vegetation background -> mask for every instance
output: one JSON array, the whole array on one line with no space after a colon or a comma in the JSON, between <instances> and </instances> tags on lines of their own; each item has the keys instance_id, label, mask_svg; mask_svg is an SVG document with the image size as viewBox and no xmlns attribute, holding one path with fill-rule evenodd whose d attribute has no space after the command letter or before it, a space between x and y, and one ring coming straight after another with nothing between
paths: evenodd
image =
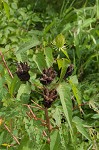
<instances>
[{"instance_id":1,"label":"vegetation background","mask_svg":"<svg viewBox=\"0 0 99 150\"><path fill-rule=\"evenodd\" d=\"M0 150L44 150L98 150L99 146L99 0L52 0L22 0L24 1L16 0L0 0ZM21 67L17 65L21 62L27 62L29 69L25 74L30 76L29 81L22 81L18 75L18 70ZM51 75L47 74L50 79L51 83L47 85L43 85L47 82L44 76L44 69L48 69L52 67L54 69L57 75L54 79L52 70ZM66 77L67 69L73 63L74 70L71 76ZM44 92L45 88L48 92ZM51 92L54 88L55 92ZM43 83L40 81L44 79Z\"/></svg>"}]
</instances>

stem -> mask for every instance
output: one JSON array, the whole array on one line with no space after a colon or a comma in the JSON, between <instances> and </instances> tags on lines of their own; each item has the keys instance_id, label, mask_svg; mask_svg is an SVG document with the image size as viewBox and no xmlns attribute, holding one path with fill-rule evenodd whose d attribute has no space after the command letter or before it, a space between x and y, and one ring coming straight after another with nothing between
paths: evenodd
<instances>
[{"instance_id":1,"label":"stem","mask_svg":"<svg viewBox=\"0 0 99 150\"><path fill-rule=\"evenodd\" d=\"M20 143L16 137L12 134L10 130L5 123L4 126L9 133L10 133L13 138L17 143L19 146L20 144Z\"/></svg>"},{"instance_id":2,"label":"stem","mask_svg":"<svg viewBox=\"0 0 99 150\"><path fill-rule=\"evenodd\" d=\"M49 134L51 132L52 128L51 123L50 125L50 120L48 114L48 108L45 108L45 115L47 127L49 131Z\"/></svg>"},{"instance_id":3,"label":"stem","mask_svg":"<svg viewBox=\"0 0 99 150\"><path fill-rule=\"evenodd\" d=\"M37 120L37 118L35 114L33 112L29 105L26 106L29 108L29 109L34 119Z\"/></svg>"},{"instance_id":4,"label":"stem","mask_svg":"<svg viewBox=\"0 0 99 150\"><path fill-rule=\"evenodd\" d=\"M40 109L44 111L45 109L35 102L36 101L31 100L34 104L38 106L39 108ZM32 107L32 106L31 105L31 107Z\"/></svg>"},{"instance_id":5,"label":"stem","mask_svg":"<svg viewBox=\"0 0 99 150\"><path fill-rule=\"evenodd\" d=\"M9 68L8 67L3 55L1 51L0 50L0 54L5 67L6 68L8 72L11 77L12 79L13 77L13 76Z\"/></svg>"}]
</instances>

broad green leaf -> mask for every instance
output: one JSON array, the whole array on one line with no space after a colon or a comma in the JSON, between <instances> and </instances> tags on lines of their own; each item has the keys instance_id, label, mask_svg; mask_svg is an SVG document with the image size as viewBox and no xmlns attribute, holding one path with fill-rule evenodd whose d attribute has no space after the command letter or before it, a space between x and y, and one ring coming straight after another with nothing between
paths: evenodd
<instances>
[{"instance_id":1,"label":"broad green leaf","mask_svg":"<svg viewBox=\"0 0 99 150\"><path fill-rule=\"evenodd\" d=\"M18 99L20 99L20 97L23 93L30 94L31 90L30 85L28 84L21 84L21 85L18 91L17 98Z\"/></svg>"},{"instance_id":2,"label":"broad green leaf","mask_svg":"<svg viewBox=\"0 0 99 150\"><path fill-rule=\"evenodd\" d=\"M63 59L57 59L58 68L61 69L63 64Z\"/></svg>"},{"instance_id":3,"label":"broad green leaf","mask_svg":"<svg viewBox=\"0 0 99 150\"><path fill-rule=\"evenodd\" d=\"M3 1L4 8L7 16L9 19L10 15L10 10L9 6L7 2Z\"/></svg>"},{"instance_id":4,"label":"broad green leaf","mask_svg":"<svg viewBox=\"0 0 99 150\"><path fill-rule=\"evenodd\" d=\"M67 120L69 126L72 132L72 104L70 90L71 89L69 85L70 84L68 84L64 82L62 83L60 83L57 89L58 92L60 97L61 102L65 116Z\"/></svg>"},{"instance_id":5,"label":"broad green leaf","mask_svg":"<svg viewBox=\"0 0 99 150\"><path fill-rule=\"evenodd\" d=\"M56 124L59 128L61 124L61 118L60 113L61 113L59 108L57 108L53 110L53 116L51 116L55 119L56 123Z\"/></svg>"},{"instance_id":6,"label":"broad green leaf","mask_svg":"<svg viewBox=\"0 0 99 150\"><path fill-rule=\"evenodd\" d=\"M80 118L76 116L73 118L73 123L74 121L75 125L79 132L89 140L91 140L90 136L83 124L84 124L82 119L80 119Z\"/></svg>"},{"instance_id":7,"label":"broad green leaf","mask_svg":"<svg viewBox=\"0 0 99 150\"><path fill-rule=\"evenodd\" d=\"M70 80L73 84L78 85L78 80L76 75L72 76L70 76Z\"/></svg>"},{"instance_id":8,"label":"broad green leaf","mask_svg":"<svg viewBox=\"0 0 99 150\"><path fill-rule=\"evenodd\" d=\"M4 132L2 130L2 133L0 135L0 146L2 144L4 137Z\"/></svg>"},{"instance_id":9,"label":"broad green leaf","mask_svg":"<svg viewBox=\"0 0 99 150\"><path fill-rule=\"evenodd\" d=\"M46 61L48 67L49 69L50 65L51 67L54 61L53 54L52 53L52 49L50 47L46 47L48 48L45 48L44 52Z\"/></svg>"},{"instance_id":10,"label":"broad green leaf","mask_svg":"<svg viewBox=\"0 0 99 150\"><path fill-rule=\"evenodd\" d=\"M40 53L35 54L33 57L33 59L37 66L40 72L42 73L42 71L45 67L46 69L46 63L44 55L41 51Z\"/></svg>"},{"instance_id":11,"label":"broad green leaf","mask_svg":"<svg viewBox=\"0 0 99 150\"><path fill-rule=\"evenodd\" d=\"M32 150L34 148L29 146L31 145L29 138L27 137L29 136L24 136L24 138L22 139L20 144L17 150Z\"/></svg>"},{"instance_id":12,"label":"broad green leaf","mask_svg":"<svg viewBox=\"0 0 99 150\"><path fill-rule=\"evenodd\" d=\"M16 54L24 52L38 45L40 45L40 41L38 39L34 38L35 39L32 39L29 41L20 46L19 48L16 52Z\"/></svg>"},{"instance_id":13,"label":"broad green leaf","mask_svg":"<svg viewBox=\"0 0 99 150\"><path fill-rule=\"evenodd\" d=\"M18 87L19 86L19 82L17 76L15 76L12 80L12 81L9 88L9 93L11 94L11 98L13 96L14 92Z\"/></svg>"},{"instance_id":14,"label":"broad green leaf","mask_svg":"<svg viewBox=\"0 0 99 150\"><path fill-rule=\"evenodd\" d=\"M57 36L55 40L56 44L56 45L59 49L60 48L64 46L65 42L65 38L63 34L62 33L58 35Z\"/></svg>"},{"instance_id":15,"label":"broad green leaf","mask_svg":"<svg viewBox=\"0 0 99 150\"><path fill-rule=\"evenodd\" d=\"M60 145L62 150L67 150L66 145L66 141L65 143L66 139L65 140L64 135L62 127L60 127L59 130L60 141ZM66 131L66 130L65 129L65 131Z\"/></svg>"},{"instance_id":16,"label":"broad green leaf","mask_svg":"<svg viewBox=\"0 0 99 150\"><path fill-rule=\"evenodd\" d=\"M45 145L44 143L40 149L41 150L51 150L50 147L50 143L49 145L46 141Z\"/></svg>"},{"instance_id":17,"label":"broad green leaf","mask_svg":"<svg viewBox=\"0 0 99 150\"><path fill-rule=\"evenodd\" d=\"M56 130L52 132L50 136L51 141L50 144L50 150L56 150L61 149L60 140L59 132L60 131Z\"/></svg>"},{"instance_id":18,"label":"broad green leaf","mask_svg":"<svg viewBox=\"0 0 99 150\"><path fill-rule=\"evenodd\" d=\"M81 94L76 85L78 84L78 81L77 76L72 76L71 78L70 76L69 83L71 84L73 93L77 101L78 105L81 105L81 101L82 103L81 98Z\"/></svg>"},{"instance_id":19,"label":"broad green leaf","mask_svg":"<svg viewBox=\"0 0 99 150\"><path fill-rule=\"evenodd\" d=\"M99 114L94 114L91 118L95 119L99 119Z\"/></svg>"}]
</instances>

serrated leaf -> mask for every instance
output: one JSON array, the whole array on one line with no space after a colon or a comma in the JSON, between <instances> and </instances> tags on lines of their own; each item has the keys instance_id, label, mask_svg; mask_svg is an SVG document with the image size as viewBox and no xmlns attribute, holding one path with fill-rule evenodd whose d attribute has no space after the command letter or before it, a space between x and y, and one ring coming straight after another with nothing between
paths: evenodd
<instances>
[{"instance_id":1,"label":"serrated leaf","mask_svg":"<svg viewBox=\"0 0 99 150\"><path fill-rule=\"evenodd\" d=\"M27 42L20 46L18 50L17 49L16 54L24 52L38 45L40 45L40 41L37 39L35 38Z\"/></svg>"},{"instance_id":2,"label":"serrated leaf","mask_svg":"<svg viewBox=\"0 0 99 150\"><path fill-rule=\"evenodd\" d=\"M56 123L57 126L60 127L61 123L60 111L59 108L56 108L53 113L53 116L51 116L55 119Z\"/></svg>"},{"instance_id":3,"label":"serrated leaf","mask_svg":"<svg viewBox=\"0 0 99 150\"><path fill-rule=\"evenodd\" d=\"M17 76L15 76L12 80L12 81L9 88L9 92L11 95L12 98L14 92L16 89L17 87L18 89L19 82Z\"/></svg>"},{"instance_id":4,"label":"serrated leaf","mask_svg":"<svg viewBox=\"0 0 99 150\"><path fill-rule=\"evenodd\" d=\"M24 139L22 139L20 144L17 150L32 150L33 148L32 146L30 149L30 142L28 136L24 136Z\"/></svg>"},{"instance_id":5,"label":"serrated leaf","mask_svg":"<svg viewBox=\"0 0 99 150\"><path fill-rule=\"evenodd\" d=\"M50 138L51 139L50 146L50 150L57 150L61 148L60 141L59 132L60 131L56 130L55 131L51 133Z\"/></svg>"},{"instance_id":6,"label":"serrated leaf","mask_svg":"<svg viewBox=\"0 0 99 150\"><path fill-rule=\"evenodd\" d=\"M72 76L74 77L70 77L69 83L71 84L73 93L77 101L78 105L81 105L81 101L82 103L81 98L81 94L76 85L78 84L78 81L77 76Z\"/></svg>"},{"instance_id":7,"label":"serrated leaf","mask_svg":"<svg viewBox=\"0 0 99 150\"><path fill-rule=\"evenodd\" d=\"M21 85L18 91L17 98L18 99L20 99L20 97L23 93L30 94L31 90L30 85L28 84L21 84Z\"/></svg>"},{"instance_id":8,"label":"serrated leaf","mask_svg":"<svg viewBox=\"0 0 99 150\"><path fill-rule=\"evenodd\" d=\"M46 63L44 55L41 51L40 53L35 54L33 57L33 59L37 66L40 72L42 73L42 71L45 67L46 69Z\"/></svg>"},{"instance_id":9,"label":"serrated leaf","mask_svg":"<svg viewBox=\"0 0 99 150\"><path fill-rule=\"evenodd\" d=\"M62 83L60 83L57 89L58 92L60 97L61 102L65 116L67 120L69 126L72 132L72 103L70 93L70 89L71 89L69 85L70 84L68 84L64 82Z\"/></svg>"},{"instance_id":10,"label":"serrated leaf","mask_svg":"<svg viewBox=\"0 0 99 150\"><path fill-rule=\"evenodd\" d=\"M10 11L9 6L7 2L3 1L4 8L7 16L9 19L10 15Z\"/></svg>"},{"instance_id":11,"label":"serrated leaf","mask_svg":"<svg viewBox=\"0 0 99 150\"><path fill-rule=\"evenodd\" d=\"M2 144L4 137L4 133L3 131L0 135L0 146Z\"/></svg>"},{"instance_id":12,"label":"serrated leaf","mask_svg":"<svg viewBox=\"0 0 99 150\"><path fill-rule=\"evenodd\" d=\"M73 118L73 122L75 123L76 127L80 133L84 136L89 140L91 140L90 136L86 129L83 125L83 120L76 116Z\"/></svg>"},{"instance_id":13,"label":"serrated leaf","mask_svg":"<svg viewBox=\"0 0 99 150\"><path fill-rule=\"evenodd\" d=\"M48 48L45 48L44 52L46 61L48 68L52 66L54 59L52 53L52 49L50 47L46 47Z\"/></svg>"}]
</instances>

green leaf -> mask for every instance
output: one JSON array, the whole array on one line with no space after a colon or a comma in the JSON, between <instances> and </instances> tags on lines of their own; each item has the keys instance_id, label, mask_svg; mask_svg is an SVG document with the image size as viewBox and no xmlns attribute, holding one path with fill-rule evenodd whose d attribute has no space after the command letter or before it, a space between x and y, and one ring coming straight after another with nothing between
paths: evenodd
<instances>
[{"instance_id":1,"label":"green leaf","mask_svg":"<svg viewBox=\"0 0 99 150\"><path fill-rule=\"evenodd\" d=\"M4 8L7 16L9 19L10 15L10 11L9 6L7 2L3 1Z\"/></svg>"},{"instance_id":2,"label":"green leaf","mask_svg":"<svg viewBox=\"0 0 99 150\"><path fill-rule=\"evenodd\" d=\"M94 18L89 18L85 20L84 20L81 26L81 28L83 28L87 27L92 23L96 21L96 19Z\"/></svg>"},{"instance_id":3,"label":"green leaf","mask_svg":"<svg viewBox=\"0 0 99 150\"><path fill-rule=\"evenodd\" d=\"M41 52L36 54L33 56L33 59L37 66L40 72L42 73L42 70L47 67L46 64L45 58L43 53Z\"/></svg>"},{"instance_id":4,"label":"green leaf","mask_svg":"<svg viewBox=\"0 0 99 150\"><path fill-rule=\"evenodd\" d=\"M97 59L99 57L99 53L97 53L92 55L91 55L83 65L84 67L84 69L86 69L88 65L92 60L93 59L96 57Z\"/></svg>"},{"instance_id":5,"label":"green leaf","mask_svg":"<svg viewBox=\"0 0 99 150\"><path fill-rule=\"evenodd\" d=\"M61 115L60 117L61 112L59 108L56 107L53 111L53 116L52 116L55 120L57 126L60 127L61 123Z\"/></svg>"},{"instance_id":6,"label":"green leaf","mask_svg":"<svg viewBox=\"0 0 99 150\"><path fill-rule=\"evenodd\" d=\"M12 80L12 81L9 88L9 93L11 94L11 98L13 96L14 92L18 87L19 86L19 82L17 76L15 76Z\"/></svg>"},{"instance_id":7,"label":"green leaf","mask_svg":"<svg viewBox=\"0 0 99 150\"><path fill-rule=\"evenodd\" d=\"M62 61L62 67L60 76L60 80L58 81L62 81L63 77L64 78L67 68L68 64L69 64L67 59L62 59L63 63Z\"/></svg>"},{"instance_id":8,"label":"green leaf","mask_svg":"<svg viewBox=\"0 0 99 150\"><path fill-rule=\"evenodd\" d=\"M43 144L40 150L52 150L50 148L50 144L49 144L46 142L47 143Z\"/></svg>"},{"instance_id":9,"label":"green leaf","mask_svg":"<svg viewBox=\"0 0 99 150\"><path fill-rule=\"evenodd\" d=\"M21 85L18 91L17 98L18 99L20 99L20 97L23 93L30 94L31 90L30 85L28 84L21 84Z\"/></svg>"},{"instance_id":10,"label":"green leaf","mask_svg":"<svg viewBox=\"0 0 99 150\"><path fill-rule=\"evenodd\" d=\"M65 56L69 59L69 57L67 51L62 48L59 49L65 54ZM69 61L71 60L67 60Z\"/></svg>"},{"instance_id":11,"label":"green leaf","mask_svg":"<svg viewBox=\"0 0 99 150\"><path fill-rule=\"evenodd\" d=\"M50 136L51 141L50 144L50 150L56 150L61 149L60 140L59 132L60 131L56 130L52 132Z\"/></svg>"},{"instance_id":12,"label":"green leaf","mask_svg":"<svg viewBox=\"0 0 99 150\"><path fill-rule=\"evenodd\" d=\"M34 148L29 146L31 145L29 138L27 137L29 136L24 136L24 138L22 139L20 144L17 150L32 150Z\"/></svg>"},{"instance_id":13,"label":"green leaf","mask_svg":"<svg viewBox=\"0 0 99 150\"><path fill-rule=\"evenodd\" d=\"M2 133L0 135L0 146L3 142L4 138L4 132L2 130Z\"/></svg>"},{"instance_id":14,"label":"green leaf","mask_svg":"<svg viewBox=\"0 0 99 150\"><path fill-rule=\"evenodd\" d=\"M97 19L99 19L99 0L96 0L96 11Z\"/></svg>"},{"instance_id":15,"label":"green leaf","mask_svg":"<svg viewBox=\"0 0 99 150\"><path fill-rule=\"evenodd\" d=\"M44 30L44 34L48 32L54 25L55 24L55 20L53 21L47 26L46 26Z\"/></svg>"},{"instance_id":16,"label":"green leaf","mask_svg":"<svg viewBox=\"0 0 99 150\"><path fill-rule=\"evenodd\" d=\"M86 129L83 125L83 120L76 116L73 118L73 122L75 123L76 127L80 133L84 136L89 140L91 141L90 135L89 134Z\"/></svg>"},{"instance_id":17,"label":"green leaf","mask_svg":"<svg viewBox=\"0 0 99 150\"><path fill-rule=\"evenodd\" d=\"M16 54L24 52L38 45L40 45L40 41L37 39L35 38L27 42L20 46L18 50L17 49Z\"/></svg>"},{"instance_id":18,"label":"green leaf","mask_svg":"<svg viewBox=\"0 0 99 150\"><path fill-rule=\"evenodd\" d=\"M59 49L60 48L64 46L65 42L65 38L63 34L62 33L58 35L57 36L55 40L56 44L56 45Z\"/></svg>"},{"instance_id":19,"label":"green leaf","mask_svg":"<svg viewBox=\"0 0 99 150\"><path fill-rule=\"evenodd\" d=\"M63 64L63 59L57 59L58 68L61 69Z\"/></svg>"},{"instance_id":20,"label":"green leaf","mask_svg":"<svg viewBox=\"0 0 99 150\"><path fill-rule=\"evenodd\" d=\"M69 85L70 84L68 84L64 82L62 83L60 83L57 89L58 92L60 97L61 102L65 116L67 120L69 126L72 132L72 103L71 99L70 90L71 89Z\"/></svg>"},{"instance_id":21,"label":"green leaf","mask_svg":"<svg viewBox=\"0 0 99 150\"><path fill-rule=\"evenodd\" d=\"M99 114L94 114L91 118L95 119L99 119Z\"/></svg>"},{"instance_id":22,"label":"green leaf","mask_svg":"<svg viewBox=\"0 0 99 150\"><path fill-rule=\"evenodd\" d=\"M50 65L51 67L54 61L53 54L52 53L52 49L50 47L46 47L48 48L45 48L44 52L46 61L48 67L49 69Z\"/></svg>"},{"instance_id":23,"label":"green leaf","mask_svg":"<svg viewBox=\"0 0 99 150\"><path fill-rule=\"evenodd\" d=\"M81 94L76 85L78 84L78 81L77 76L73 76L71 77L70 78L69 83L70 83L72 87L73 93L77 101L78 105L81 105L81 101L82 103L81 98Z\"/></svg>"}]
</instances>

